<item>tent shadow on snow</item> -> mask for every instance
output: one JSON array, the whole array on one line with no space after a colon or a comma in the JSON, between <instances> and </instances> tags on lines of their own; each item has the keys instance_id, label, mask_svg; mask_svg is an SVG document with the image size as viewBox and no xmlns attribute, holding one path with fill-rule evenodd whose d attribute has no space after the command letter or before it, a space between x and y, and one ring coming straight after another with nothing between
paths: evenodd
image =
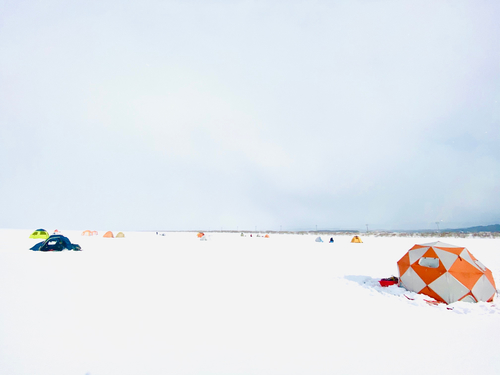
<instances>
[{"instance_id":1,"label":"tent shadow on snow","mask_svg":"<svg viewBox=\"0 0 500 375\"><path fill-rule=\"evenodd\" d=\"M378 282L377 280L373 278L368 276L356 275L347 275L343 277L350 281L356 282L357 283L363 286L374 286L379 283Z\"/></svg>"},{"instance_id":2,"label":"tent shadow on snow","mask_svg":"<svg viewBox=\"0 0 500 375\"><path fill-rule=\"evenodd\" d=\"M386 287L382 287L379 282L380 278L373 278L369 276L357 275L345 275L344 279L358 284L365 289L377 292L385 296L406 297L401 299L401 302L411 304L417 306L426 306L430 304L434 305L434 302L432 298L424 295L419 295L416 293L399 286L397 284Z\"/></svg>"},{"instance_id":3,"label":"tent shadow on snow","mask_svg":"<svg viewBox=\"0 0 500 375\"><path fill-rule=\"evenodd\" d=\"M388 288L389 287L381 287L380 283L379 282L380 278L373 278L369 276L357 275L345 275L344 278L350 281L357 283L362 286L367 288L380 287L384 289L384 290ZM391 287L397 287L397 285L395 285ZM406 289L402 288L400 288L404 290Z\"/></svg>"},{"instance_id":4,"label":"tent shadow on snow","mask_svg":"<svg viewBox=\"0 0 500 375\"><path fill-rule=\"evenodd\" d=\"M358 284L364 288L369 289L374 289L385 294L400 296L409 292L405 288L397 286L397 284L386 287L382 287L379 282L380 278L374 278L369 276L359 275L345 275L344 279Z\"/></svg>"}]
</instances>

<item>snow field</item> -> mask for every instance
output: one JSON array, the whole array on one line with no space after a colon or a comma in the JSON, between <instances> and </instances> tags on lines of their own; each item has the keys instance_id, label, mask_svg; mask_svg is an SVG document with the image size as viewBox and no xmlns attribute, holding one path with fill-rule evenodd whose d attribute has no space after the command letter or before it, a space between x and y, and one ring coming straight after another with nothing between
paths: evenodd
<instances>
[{"instance_id":1,"label":"snow field","mask_svg":"<svg viewBox=\"0 0 500 375\"><path fill-rule=\"evenodd\" d=\"M383 288L377 285L381 277L398 276L396 262L416 243L428 243L435 239L361 236L364 244L350 244L350 236L336 236L334 244L313 242L317 235L272 235L269 239L226 233L209 233L205 243L189 232L171 233L161 236L146 232L125 232L126 238L81 237L78 231L63 231L72 241L82 246L83 252L41 253L27 250L38 241L28 238L30 231L0 229L0 374L76 375L189 374L419 374L498 374L500 362L495 343L500 331L500 309L493 303L430 306L424 297L394 286ZM465 246L500 279L500 258L497 241L488 239L450 239L443 242Z\"/></svg>"}]
</instances>

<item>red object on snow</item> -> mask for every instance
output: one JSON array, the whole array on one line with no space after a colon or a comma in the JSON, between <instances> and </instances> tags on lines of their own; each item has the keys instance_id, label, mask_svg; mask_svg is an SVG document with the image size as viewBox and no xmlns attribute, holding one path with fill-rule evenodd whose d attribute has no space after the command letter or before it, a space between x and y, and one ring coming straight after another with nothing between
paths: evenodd
<instances>
[{"instance_id":1,"label":"red object on snow","mask_svg":"<svg viewBox=\"0 0 500 375\"><path fill-rule=\"evenodd\" d=\"M391 285L394 285L398 283L398 281L394 280L385 280L383 279L379 281L380 285L383 287L387 287Z\"/></svg>"}]
</instances>

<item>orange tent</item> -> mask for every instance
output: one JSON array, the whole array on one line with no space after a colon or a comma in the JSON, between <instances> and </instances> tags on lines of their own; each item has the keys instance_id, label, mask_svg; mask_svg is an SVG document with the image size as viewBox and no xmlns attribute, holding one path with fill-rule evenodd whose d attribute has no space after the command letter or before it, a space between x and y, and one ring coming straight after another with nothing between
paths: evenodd
<instances>
[{"instance_id":1,"label":"orange tent","mask_svg":"<svg viewBox=\"0 0 500 375\"><path fill-rule=\"evenodd\" d=\"M199 232L197 235L198 238L200 238L204 236L204 233L203 232Z\"/></svg>"},{"instance_id":2,"label":"orange tent","mask_svg":"<svg viewBox=\"0 0 500 375\"><path fill-rule=\"evenodd\" d=\"M464 247L460 247L439 242L434 242L414 246L397 262L400 276L400 285L411 291L427 295L441 302L450 304L457 301L474 302L483 301L492 302L496 291L496 287L491 271L479 261Z\"/></svg>"},{"instance_id":3,"label":"orange tent","mask_svg":"<svg viewBox=\"0 0 500 375\"><path fill-rule=\"evenodd\" d=\"M86 230L82 232L82 236L92 236L93 234L90 230Z\"/></svg>"},{"instance_id":4,"label":"orange tent","mask_svg":"<svg viewBox=\"0 0 500 375\"><path fill-rule=\"evenodd\" d=\"M106 238L114 238L114 236L112 232L110 231L109 231L105 233L103 237Z\"/></svg>"},{"instance_id":5,"label":"orange tent","mask_svg":"<svg viewBox=\"0 0 500 375\"><path fill-rule=\"evenodd\" d=\"M359 236L356 235L352 238L351 243L362 243L362 241Z\"/></svg>"}]
</instances>

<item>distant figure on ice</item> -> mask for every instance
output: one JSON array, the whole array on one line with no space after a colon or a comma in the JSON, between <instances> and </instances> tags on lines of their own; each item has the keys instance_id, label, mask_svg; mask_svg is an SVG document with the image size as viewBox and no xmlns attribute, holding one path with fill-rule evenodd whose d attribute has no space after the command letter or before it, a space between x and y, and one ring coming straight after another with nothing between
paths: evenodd
<instances>
[{"instance_id":1,"label":"distant figure on ice","mask_svg":"<svg viewBox=\"0 0 500 375\"><path fill-rule=\"evenodd\" d=\"M330 238L329 243L334 243L334 239L332 238Z\"/></svg>"}]
</instances>

